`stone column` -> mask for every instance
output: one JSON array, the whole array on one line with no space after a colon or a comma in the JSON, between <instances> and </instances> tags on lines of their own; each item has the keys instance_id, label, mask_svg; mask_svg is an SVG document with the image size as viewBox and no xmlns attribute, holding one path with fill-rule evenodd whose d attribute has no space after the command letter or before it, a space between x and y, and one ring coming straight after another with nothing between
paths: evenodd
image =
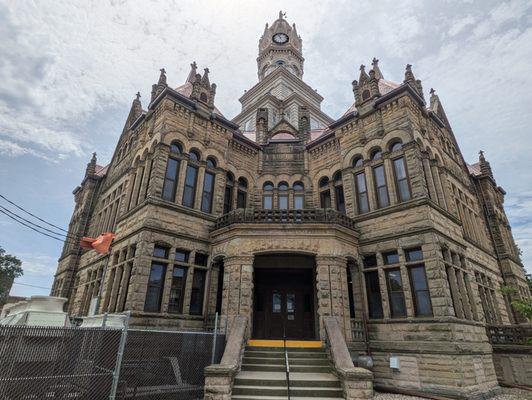
<instances>
[{"instance_id":1,"label":"stone column","mask_svg":"<svg viewBox=\"0 0 532 400\"><path fill-rule=\"evenodd\" d=\"M194 203L194 209L201 210L201 206L203 191L204 180L205 174L205 166L199 166L198 169L198 175L196 181L196 189ZM213 198L213 202L214 204L214 200Z\"/></svg>"},{"instance_id":2,"label":"stone column","mask_svg":"<svg viewBox=\"0 0 532 400\"><path fill-rule=\"evenodd\" d=\"M247 317L250 322L252 321L253 293L253 256L231 256L224 259L224 279L223 288L222 315L227 316L227 323L229 328L231 327L234 319L237 315L242 315ZM251 331L251 322L248 325L248 335Z\"/></svg>"},{"instance_id":3,"label":"stone column","mask_svg":"<svg viewBox=\"0 0 532 400\"><path fill-rule=\"evenodd\" d=\"M188 160L184 159L180 161L180 165L179 176L177 183L176 195L175 199L175 203L180 204L182 204L185 182L186 172L188 164Z\"/></svg>"},{"instance_id":4,"label":"stone column","mask_svg":"<svg viewBox=\"0 0 532 400\"><path fill-rule=\"evenodd\" d=\"M151 177L148 184L147 193L147 197L155 197L160 198L162 195L163 186L169 154L169 150L168 146L164 145L158 145L153 155L152 154L153 164L150 173L151 173ZM183 181L178 181L179 186ZM180 167L183 166L181 162Z\"/></svg>"},{"instance_id":5,"label":"stone column","mask_svg":"<svg viewBox=\"0 0 532 400\"><path fill-rule=\"evenodd\" d=\"M349 309L349 301L347 283L347 262L345 258L341 257L322 255L317 255L316 260L317 310L317 314L319 319L320 339L325 337L323 317L332 316L336 317L339 325L345 337L350 338L351 336Z\"/></svg>"},{"instance_id":6,"label":"stone column","mask_svg":"<svg viewBox=\"0 0 532 400\"><path fill-rule=\"evenodd\" d=\"M396 185L394 173L392 160L386 157L383 162L384 162L385 174L386 182L388 190L388 193L390 204L391 205L397 204L400 201L398 201ZM405 162L406 164L406 159Z\"/></svg>"},{"instance_id":7,"label":"stone column","mask_svg":"<svg viewBox=\"0 0 532 400\"><path fill-rule=\"evenodd\" d=\"M365 173L366 188L368 195L368 200L370 212L375 210L378 209L378 205L377 196L375 189L374 181L373 176L373 171L372 167L366 166L364 171Z\"/></svg>"},{"instance_id":8,"label":"stone column","mask_svg":"<svg viewBox=\"0 0 532 400\"><path fill-rule=\"evenodd\" d=\"M149 242L144 239L139 238L137 246L137 251L132 270L130 279L130 283L126 301L126 310L137 311L143 311L149 277L151 270L151 264L154 245L153 242Z\"/></svg>"}]
</instances>

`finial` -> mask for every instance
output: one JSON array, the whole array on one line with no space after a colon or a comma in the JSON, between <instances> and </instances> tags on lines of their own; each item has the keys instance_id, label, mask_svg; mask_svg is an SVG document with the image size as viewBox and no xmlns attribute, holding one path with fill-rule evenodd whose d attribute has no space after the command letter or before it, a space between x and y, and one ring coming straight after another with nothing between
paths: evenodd
<instances>
[{"instance_id":1,"label":"finial","mask_svg":"<svg viewBox=\"0 0 532 400\"><path fill-rule=\"evenodd\" d=\"M160 71L160 75L158 84L161 85L166 85L166 73L165 68L161 68Z\"/></svg>"},{"instance_id":2,"label":"finial","mask_svg":"<svg viewBox=\"0 0 532 400\"><path fill-rule=\"evenodd\" d=\"M191 66L191 68L195 70L197 69L197 65L195 61L194 61L190 64Z\"/></svg>"},{"instance_id":3,"label":"finial","mask_svg":"<svg viewBox=\"0 0 532 400\"><path fill-rule=\"evenodd\" d=\"M286 13L281 10L279 12L279 19L283 19L283 17L286 17Z\"/></svg>"},{"instance_id":4,"label":"finial","mask_svg":"<svg viewBox=\"0 0 532 400\"><path fill-rule=\"evenodd\" d=\"M139 90L136 94L136 100L139 101L141 96L140 92Z\"/></svg>"},{"instance_id":5,"label":"finial","mask_svg":"<svg viewBox=\"0 0 532 400\"><path fill-rule=\"evenodd\" d=\"M364 71L365 69L365 65L361 64L359 69L361 70L359 71Z\"/></svg>"},{"instance_id":6,"label":"finial","mask_svg":"<svg viewBox=\"0 0 532 400\"><path fill-rule=\"evenodd\" d=\"M406 70L408 71L412 71L411 70L412 65L411 64L407 64L406 66Z\"/></svg>"},{"instance_id":7,"label":"finial","mask_svg":"<svg viewBox=\"0 0 532 400\"><path fill-rule=\"evenodd\" d=\"M95 163L97 159L97 154L98 153L94 152L92 154L91 162L94 162Z\"/></svg>"},{"instance_id":8,"label":"finial","mask_svg":"<svg viewBox=\"0 0 532 400\"><path fill-rule=\"evenodd\" d=\"M433 88L430 89L430 94L433 95L435 94L435 89Z\"/></svg>"},{"instance_id":9,"label":"finial","mask_svg":"<svg viewBox=\"0 0 532 400\"><path fill-rule=\"evenodd\" d=\"M374 57L372 61L372 65L374 66L378 65L379 60Z\"/></svg>"},{"instance_id":10,"label":"finial","mask_svg":"<svg viewBox=\"0 0 532 400\"><path fill-rule=\"evenodd\" d=\"M485 161L484 152L485 151L481 150L479 152L479 158L481 161Z\"/></svg>"},{"instance_id":11,"label":"finial","mask_svg":"<svg viewBox=\"0 0 532 400\"><path fill-rule=\"evenodd\" d=\"M204 73L207 74L210 72L209 69L210 68L204 68Z\"/></svg>"}]
</instances>

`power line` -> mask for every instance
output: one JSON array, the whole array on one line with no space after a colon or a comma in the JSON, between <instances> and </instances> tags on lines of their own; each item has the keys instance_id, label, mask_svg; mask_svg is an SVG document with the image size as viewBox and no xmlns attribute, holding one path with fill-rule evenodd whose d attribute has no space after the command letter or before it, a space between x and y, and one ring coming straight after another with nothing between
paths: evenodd
<instances>
[{"instance_id":1,"label":"power line","mask_svg":"<svg viewBox=\"0 0 532 400\"><path fill-rule=\"evenodd\" d=\"M13 205L24 212L41 221L49 225L66 233L68 233L68 231L49 222L37 216L26 210L12 201L8 199L0 193L0 197L9 203Z\"/></svg>"},{"instance_id":2,"label":"power line","mask_svg":"<svg viewBox=\"0 0 532 400\"><path fill-rule=\"evenodd\" d=\"M62 233L51 230L45 227L35 223L25 218L10 210L5 207L0 205L0 209L2 209L8 213L34 226L44 230L48 232L58 236L62 236L66 238L70 238L71 239L76 240L79 239L75 236L70 235L66 235Z\"/></svg>"},{"instance_id":3,"label":"power line","mask_svg":"<svg viewBox=\"0 0 532 400\"><path fill-rule=\"evenodd\" d=\"M72 244L76 244L67 239L59 238L55 236L53 236L47 233L40 231L32 226L25 223L12 216L4 211L0 209L0 213L4 214L11 219L25 226L34 231L51 238L61 242L68 242Z\"/></svg>"},{"instance_id":4,"label":"power line","mask_svg":"<svg viewBox=\"0 0 532 400\"><path fill-rule=\"evenodd\" d=\"M34 285L23 283L17 282L13 282L13 284L18 285L31 287L36 288L51 290L51 288L47 287L40 286Z\"/></svg>"}]
</instances>

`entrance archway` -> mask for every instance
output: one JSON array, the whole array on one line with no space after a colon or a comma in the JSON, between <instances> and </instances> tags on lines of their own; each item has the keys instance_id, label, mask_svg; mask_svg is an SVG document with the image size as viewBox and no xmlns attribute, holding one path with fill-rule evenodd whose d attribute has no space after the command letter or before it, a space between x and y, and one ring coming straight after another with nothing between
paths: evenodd
<instances>
[{"instance_id":1,"label":"entrance archway","mask_svg":"<svg viewBox=\"0 0 532 400\"><path fill-rule=\"evenodd\" d=\"M259 255L254 258L254 278L253 337L259 339L281 339L285 336L289 339L312 339L316 338L315 312L316 308L315 261L314 257L306 255L290 254L277 254L273 255Z\"/></svg>"}]
</instances>

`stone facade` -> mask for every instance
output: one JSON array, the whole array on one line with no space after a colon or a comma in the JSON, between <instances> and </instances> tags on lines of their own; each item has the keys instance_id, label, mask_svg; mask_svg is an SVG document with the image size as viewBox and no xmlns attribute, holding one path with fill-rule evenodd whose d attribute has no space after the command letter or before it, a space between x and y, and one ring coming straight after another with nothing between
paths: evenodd
<instances>
[{"instance_id":1,"label":"stone facade","mask_svg":"<svg viewBox=\"0 0 532 400\"><path fill-rule=\"evenodd\" d=\"M385 80L375 58L369 73L361 66L359 79L352 82L355 103L336 121L319 109L322 97L303 81L302 40L281 15L271 27L267 26L259 44L258 82L241 97L242 111L230 122L215 106L216 85L210 83L208 68L200 75L194 62L186 82L175 89L168 85L164 68L144 110L137 94L111 161L105 168L98 165L95 155L88 165L82 183L73 191L76 203L68 234L94 236L109 230L117 233L110 255L99 255L66 242L57 270L52 295L68 297L68 312L72 315L131 310L133 325L173 328L202 329L218 311L229 326L237 315L249 317L248 335L253 335L255 257L277 254L302 254L313 258L315 282L315 337L324 339L323 317L335 316L347 342L356 347L355 323L362 320L367 329L370 350L375 362L375 386L395 386L459 396L479 396L496 388L497 381L484 325L522 322L499 289L504 285L515 286L519 298L531 296L504 209L504 190L498 186L483 153L475 165L465 163L439 97L431 90L428 105L421 85L408 64L402 84ZM390 357L398 357L399 368L390 368Z\"/></svg>"}]
</instances>

